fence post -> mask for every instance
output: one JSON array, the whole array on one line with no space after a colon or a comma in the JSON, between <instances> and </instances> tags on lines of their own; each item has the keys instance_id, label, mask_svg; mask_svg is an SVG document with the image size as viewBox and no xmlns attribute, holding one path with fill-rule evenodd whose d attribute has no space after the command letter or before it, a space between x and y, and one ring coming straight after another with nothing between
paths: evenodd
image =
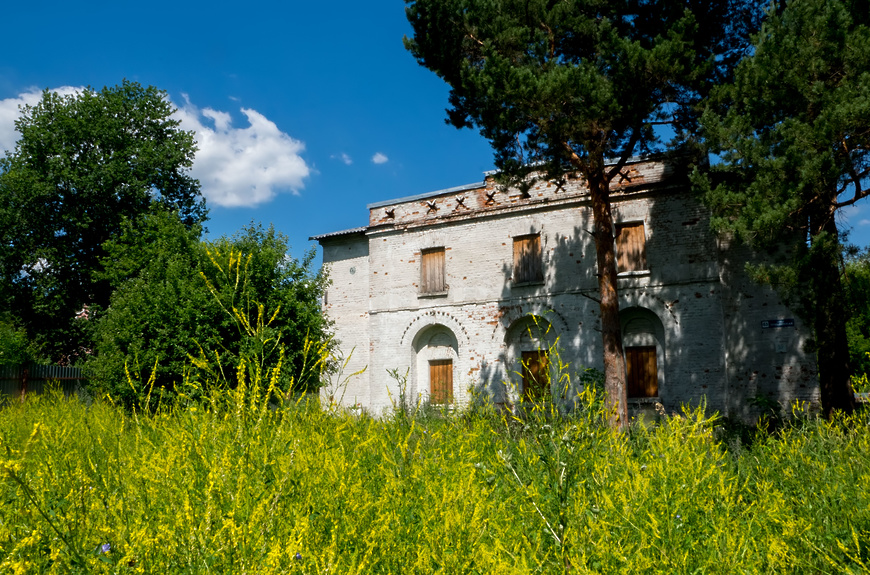
<instances>
[{"instance_id":1,"label":"fence post","mask_svg":"<svg viewBox=\"0 0 870 575\"><path fill-rule=\"evenodd\" d=\"M29 371L27 367L24 367L22 372L21 383L21 392L20 396L21 402L24 402L27 390L27 386Z\"/></svg>"}]
</instances>

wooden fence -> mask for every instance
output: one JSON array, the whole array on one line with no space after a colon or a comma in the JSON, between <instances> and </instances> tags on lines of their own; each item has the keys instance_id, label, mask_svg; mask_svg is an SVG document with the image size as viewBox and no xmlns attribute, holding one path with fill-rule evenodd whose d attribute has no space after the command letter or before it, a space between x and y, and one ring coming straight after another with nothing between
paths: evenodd
<instances>
[{"instance_id":1,"label":"wooden fence","mask_svg":"<svg viewBox=\"0 0 870 575\"><path fill-rule=\"evenodd\" d=\"M52 385L57 385L68 395L75 393L80 389L82 383L85 379L81 368L71 367L63 367L55 365L42 365L32 363L22 365L0 366L0 394L17 397L30 393L42 393Z\"/></svg>"}]
</instances>

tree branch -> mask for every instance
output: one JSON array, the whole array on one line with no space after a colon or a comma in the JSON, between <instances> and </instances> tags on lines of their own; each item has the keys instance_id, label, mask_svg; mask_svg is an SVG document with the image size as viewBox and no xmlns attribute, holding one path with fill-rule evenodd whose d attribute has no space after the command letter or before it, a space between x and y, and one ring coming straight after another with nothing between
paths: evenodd
<instances>
[{"instance_id":1,"label":"tree branch","mask_svg":"<svg viewBox=\"0 0 870 575\"><path fill-rule=\"evenodd\" d=\"M637 144L640 138L640 130L634 129L631 137L626 145L621 152L619 160L609 172L606 177L606 180L609 184L616 175L622 171L632 151Z\"/></svg>"},{"instance_id":2,"label":"tree branch","mask_svg":"<svg viewBox=\"0 0 870 575\"><path fill-rule=\"evenodd\" d=\"M842 202L833 202L835 209L839 209L853 204L870 194L870 190L864 190L861 185L861 181L870 174L870 169L866 169L861 172L856 172L854 162L849 161L848 172L851 177L846 186L851 182L855 187L855 193L852 199ZM849 158L850 152L846 139L841 137L841 141L846 157Z\"/></svg>"},{"instance_id":3,"label":"tree branch","mask_svg":"<svg viewBox=\"0 0 870 575\"><path fill-rule=\"evenodd\" d=\"M568 154L571 164L587 177L588 177L588 165L574 150L567 141L562 141L561 144L562 146Z\"/></svg>"}]
</instances>

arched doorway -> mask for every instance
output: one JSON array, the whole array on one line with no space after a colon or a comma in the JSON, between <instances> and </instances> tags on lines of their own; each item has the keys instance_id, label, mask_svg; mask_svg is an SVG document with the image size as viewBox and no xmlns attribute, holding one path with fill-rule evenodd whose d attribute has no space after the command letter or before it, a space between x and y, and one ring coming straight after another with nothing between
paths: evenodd
<instances>
[{"instance_id":1,"label":"arched doorway","mask_svg":"<svg viewBox=\"0 0 870 575\"><path fill-rule=\"evenodd\" d=\"M433 404L440 405L452 404L455 398L455 392L454 383L458 357L458 344L454 333L444 325L436 324L425 327L415 338L413 346L416 358L414 380L416 393Z\"/></svg>"},{"instance_id":2,"label":"arched doorway","mask_svg":"<svg viewBox=\"0 0 870 575\"><path fill-rule=\"evenodd\" d=\"M634 307L621 310L620 314L626 365L627 394L629 399L653 401L661 397L665 382L665 353L664 328L658 316L646 308Z\"/></svg>"},{"instance_id":3,"label":"arched doorway","mask_svg":"<svg viewBox=\"0 0 870 575\"><path fill-rule=\"evenodd\" d=\"M505 335L506 365L508 369L508 376L513 388L508 390L508 398L510 402L521 401L540 401L552 398L551 358L550 353L554 348L557 337L551 324L541 316L527 315L513 322L509 327Z\"/></svg>"}]
</instances>

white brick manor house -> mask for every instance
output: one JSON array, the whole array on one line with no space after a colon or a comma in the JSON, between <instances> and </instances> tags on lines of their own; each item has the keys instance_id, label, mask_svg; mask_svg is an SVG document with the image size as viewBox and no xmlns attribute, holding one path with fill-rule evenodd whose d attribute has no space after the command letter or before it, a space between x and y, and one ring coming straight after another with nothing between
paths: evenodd
<instances>
[{"instance_id":1,"label":"white brick manor house","mask_svg":"<svg viewBox=\"0 0 870 575\"><path fill-rule=\"evenodd\" d=\"M591 201L582 179L537 183L527 192L502 189L488 176L483 182L369 205L369 225L312 237L321 244L331 283L324 297L324 311L334 324L341 351L352 354L346 373L368 367L343 388L324 391L347 405L359 404L376 413L390 407L399 390L387 370L408 371L407 394L436 403L464 404L474 387L499 404L515 404L525 396L552 393L565 398L567 391L542 389L542 371L555 368L546 351L555 346L574 371L603 366ZM818 406L819 394L814 355L803 351L810 331L779 299L772 289L755 284L744 271L750 252L743 246L733 246L710 231L709 212L689 188L684 168L662 159L632 159L611 185L616 240L620 312L629 384L629 406L637 409L660 401L669 412L705 401L709 409L737 418L752 418L758 399L788 405L797 400Z\"/></svg>"}]
</instances>

